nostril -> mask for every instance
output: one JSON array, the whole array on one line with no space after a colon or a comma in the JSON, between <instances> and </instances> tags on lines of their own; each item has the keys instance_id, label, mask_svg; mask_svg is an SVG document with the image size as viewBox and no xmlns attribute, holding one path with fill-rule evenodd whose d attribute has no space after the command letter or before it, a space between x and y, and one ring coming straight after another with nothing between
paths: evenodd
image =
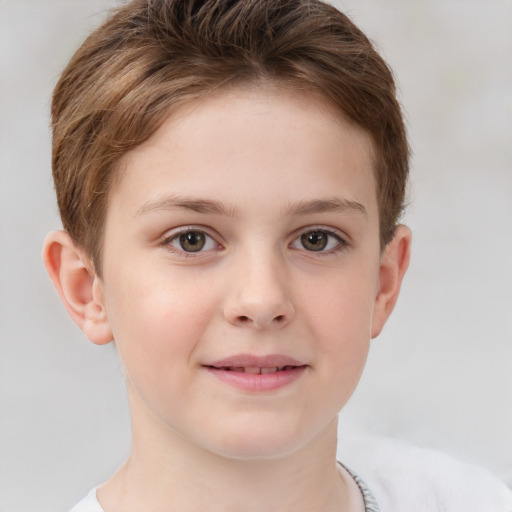
<instances>
[{"instance_id":1,"label":"nostril","mask_svg":"<svg viewBox=\"0 0 512 512\"><path fill-rule=\"evenodd\" d=\"M284 316L283 315L279 315L277 316L276 316L274 320L278 321L279 322L283 320L284 318Z\"/></svg>"},{"instance_id":2,"label":"nostril","mask_svg":"<svg viewBox=\"0 0 512 512\"><path fill-rule=\"evenodd\" d=\"M249 317L248 317L244 315L240 316L239 315L238 320L242 323L247 323L249 321Z\"/></svg>"}]
</instances>

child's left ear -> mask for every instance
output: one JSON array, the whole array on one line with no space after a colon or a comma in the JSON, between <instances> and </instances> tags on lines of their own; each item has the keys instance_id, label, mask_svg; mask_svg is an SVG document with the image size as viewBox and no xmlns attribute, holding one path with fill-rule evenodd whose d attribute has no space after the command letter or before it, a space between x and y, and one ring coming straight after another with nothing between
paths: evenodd
<instances>
[{"instance_id":1,"label":"child's left ear","mask_svg":"<svg viewBox=\"0 0 512 512\"><path fill-rule=\"evenodd\" d=\"M397 225L393 238L386 247L382 255L379 273L379 282L377 294L374 307L372 322L371 337L374 338L379 335L387 319L393 310L399 294L403 277L409 265L412 235L410 230L407 226L401 225Z\"/></svg>"}]
</instances>

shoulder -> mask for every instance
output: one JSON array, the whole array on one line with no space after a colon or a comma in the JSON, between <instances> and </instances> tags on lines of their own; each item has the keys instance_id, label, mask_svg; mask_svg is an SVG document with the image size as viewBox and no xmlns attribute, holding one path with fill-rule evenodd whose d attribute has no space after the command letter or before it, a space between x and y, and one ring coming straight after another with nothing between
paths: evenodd
<instances>
[{"instance_id":1,"label":"shoulder","mask_svg":"<svg viewBox=\"0 0 512 512\"><path fill-rule=\"evenodd\" d=\"M449 456L435 451L414 447L402 442L381 438L351 438L340 441L340 450L341 460L354 470L367 484L375 496L382 512L433 512L437 511L450 512L512 512L512 491L485 469L460 462Z\"/></svg>"},{"instance_id":2,"label":"shoulder","mask_svg":"<svg viewBox=\"0 0 512 512\"><path fill-rule=\"evenodd\" d=\"M69 511L71 512L104 512L96 498L96 488L94 488L78 503Z\"/></svg>"}]
</instances>

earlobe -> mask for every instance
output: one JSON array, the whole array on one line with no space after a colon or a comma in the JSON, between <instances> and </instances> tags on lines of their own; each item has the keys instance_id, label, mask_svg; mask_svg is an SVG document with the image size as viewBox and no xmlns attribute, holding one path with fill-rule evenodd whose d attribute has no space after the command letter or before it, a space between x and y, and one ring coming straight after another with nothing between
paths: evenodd
<instances>
[{"instance_id":1,"label":"earlobe","mask_svg":"<svg viewBox=\"0 0 512 512\"><path fill-rule=\"evenodd\" d=\"M397 225L393 238L386 247L382 255L379 273L379 281L377 294L374 307L372 322L371 337L374 338L378 336L382 330L383 326L393 310L398 298L403 278L408 267L410 259L411 243L412 236L409 227L402 225Z\"/></svg>"},{"instance_id":2,"label":"earlobe","mask_svg":"<svg viewBox=\"0 0 512 512\"><path fill-rule=\"evenodd\" d=\"M49 275L60 297L70 316L92 342L96 344L106 344L113 340L113 337L105 307L102 281L95 273L83 253L74 243L68 233L61 231L55 231L48 234L43 245L43 260Z\"/></svg>"}]
</instances>

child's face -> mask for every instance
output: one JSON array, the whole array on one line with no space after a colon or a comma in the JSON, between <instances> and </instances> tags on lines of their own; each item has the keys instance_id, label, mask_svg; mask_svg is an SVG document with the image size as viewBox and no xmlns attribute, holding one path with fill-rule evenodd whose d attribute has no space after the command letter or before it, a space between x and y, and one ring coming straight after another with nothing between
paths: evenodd
<instances>
[{"instance_id":1,"label":"child's face","mask_svg":"<svg viewBox=\"0 0 512 512\"><path fill-rule=\"evenodd\" d=\"M333 427L336 416L353 391L363 369L371 336L381 329L385 315L376 311L380 260L377 204L369 137L312 97L287 91L282 93L246 89L222 92L171 117L153 137L123 158L120 169L122 177L112 192L106 222L103 262L102 296L116 344L126 370L135 428L141 423L175 434L204 449L234 457L274 456L292 452ZM263 374L242 373L243 367L264 367Z\"/></svg>"}]
</instances>

